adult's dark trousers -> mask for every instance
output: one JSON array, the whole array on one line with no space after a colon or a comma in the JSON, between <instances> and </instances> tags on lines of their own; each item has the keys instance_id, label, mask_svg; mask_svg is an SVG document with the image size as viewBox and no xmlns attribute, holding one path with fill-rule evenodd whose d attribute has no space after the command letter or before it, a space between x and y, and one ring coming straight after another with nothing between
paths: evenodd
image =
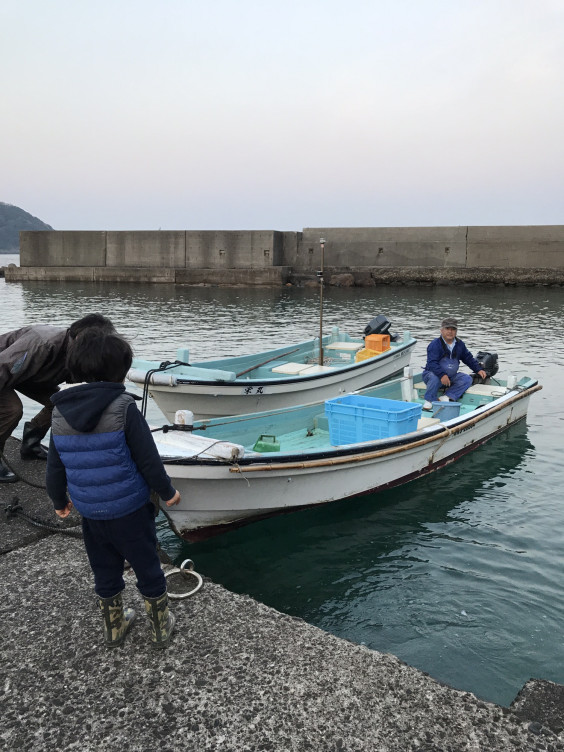
<instances>
[{"instance_id":1,"label":"adult's dark trousers","mask_svg":"<svg viewBox=\"0 0 564 752\"><path fill-rule=\"evenodd\" d=\"M82 525L85 547L95 580L95 592L101 598L111 598L123 590L125 586L123 578L124 564L126 560L131 564L137 578L136 586L145 598L153 598L161 595L166 589L166 582L157 552L157 538L154 512L155 508L151 502L134 512L116 519L106 520L96 520L83 518Z\"/></svg>"},{"instance_id":2,"label":"adult's dark trousers","mask_svg":"<svg viewBox=\"0 0 564 752\"><path fill-rule=\"evenodd\" d=\"M23 406L21 400L15 390L11 388L0 389L0 452L3 451L6 440L17 426L23 415ZM57 385L44 388L29 387L25 385L19 385L17 391L30 399L43 405L43 409L30 421L32 428L43 430L43 437L50 430L53 407L50 398L58 389Z\"/></svg>"}]
</instances>

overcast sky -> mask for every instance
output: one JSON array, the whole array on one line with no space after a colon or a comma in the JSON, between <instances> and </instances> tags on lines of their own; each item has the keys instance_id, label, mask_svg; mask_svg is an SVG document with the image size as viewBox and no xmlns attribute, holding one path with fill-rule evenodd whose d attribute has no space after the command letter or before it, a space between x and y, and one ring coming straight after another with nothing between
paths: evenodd
<instances>
[{"instance_id":1,"label":"overcast sky","mask_svg":"<svg viewBox=\"0 0 564 752\"><path fill-rule=\"evenodd\" d=\"M263 229L300 230L304 227L548 224L564 224L564 0L159 0L4 0L0 5L0 150L0 200L19 206L58 229Z\"/></svg>"}]
</instances>

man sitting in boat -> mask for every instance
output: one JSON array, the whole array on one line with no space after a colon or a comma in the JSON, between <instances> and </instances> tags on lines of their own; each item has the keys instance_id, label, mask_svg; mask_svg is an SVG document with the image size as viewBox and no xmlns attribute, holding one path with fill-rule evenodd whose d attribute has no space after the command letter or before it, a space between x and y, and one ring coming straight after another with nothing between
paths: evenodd
<instances>
[{"instance_id":1,"label":"man sitting in boat","mask_svg":"<svg viewBox=\"0 0 564 752\"><path fill-rule=\"evenodd\" d=\"M44 406L34 418L24 424L22 441L20 449L21 458L25 460L46 459L47 453L40 442L50 429L53 406L50 398L67 378L66 361L68 346L80 332L92 327L113 331L114 327L109 319L98 313L92 313L73 323L69 328L40 324L28 326L0 335L0 483L17 482L17 477L2 461L1 457L6 440L17 426L23 414L22 403L16 391Z\"/></svg>"},{"instance_id":2,"label":"man sitting in boat","mask_svg":"<svg viewBox=\"0 0 564 752\"><path fill-rule=\"evenodd\" d=\"M424 397L423 410L433 410L432 402L437 400L438 392L441 387L445 388L444 395L438 398L439 401L457 401L472 384L472 376L458 371L460 360L483 379L487 376L480 363L475 359L462 340L456 338L458 325L456 318L448 317L441 322L440 336L432 341L427 347L427 362L422 377L427 387Z\"/></svg>"}]
</instances>

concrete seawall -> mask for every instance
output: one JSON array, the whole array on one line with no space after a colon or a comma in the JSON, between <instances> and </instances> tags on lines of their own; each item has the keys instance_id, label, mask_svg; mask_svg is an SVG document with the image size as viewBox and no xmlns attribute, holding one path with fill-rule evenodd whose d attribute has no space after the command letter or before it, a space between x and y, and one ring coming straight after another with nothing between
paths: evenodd
<instances>
[{"instance_id":1,"label":"concrete seawall","mask_svg":"<svg viewBox=\"0 0 564 752\"><path fill-rule=\"evenodd\" d=\"M491 284L564 285L564 225L542 226L373 228L306 228L299 232L261 231L234 231L20 232L20 267L5 267L6 281L41 280L159 282L193 285L318 285L316 273L320 266L320 238L324 238L324 278L327 284L338 286L370 286L382 284Z\"/></svg>"}]
</instances>

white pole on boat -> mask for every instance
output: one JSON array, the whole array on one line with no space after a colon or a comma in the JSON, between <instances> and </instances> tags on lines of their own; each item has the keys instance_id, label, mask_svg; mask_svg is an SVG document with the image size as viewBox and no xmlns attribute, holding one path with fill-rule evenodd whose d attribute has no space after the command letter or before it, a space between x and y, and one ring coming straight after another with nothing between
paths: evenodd
<instances>
[{"instance_id":1,"label":"white pole on boat","mask_svg":"<svg viewBox=\"0 0 564 752\"><path fill-rule=\"evenodd\" d=\"M324 238L320 238L321 258L321 266L318 275L320 282L320 317L319 340L319 365L323 365L324 356L323 355L323 299L324 277L323 278L324 270L324 246L326 242Z\"/></svg>"},{"instance_id":2,"label":"white pole on boat","mask_svg":"<svg viewBox=\"0 0 564 752\"><path fill-rule=\"evenodd\" d=\"M409 366L404 368L403 373L404 377L401 381L401 386L402 400L406 402L411 402L413 399L413 369Z\"/></svg>"}]
</instances>

